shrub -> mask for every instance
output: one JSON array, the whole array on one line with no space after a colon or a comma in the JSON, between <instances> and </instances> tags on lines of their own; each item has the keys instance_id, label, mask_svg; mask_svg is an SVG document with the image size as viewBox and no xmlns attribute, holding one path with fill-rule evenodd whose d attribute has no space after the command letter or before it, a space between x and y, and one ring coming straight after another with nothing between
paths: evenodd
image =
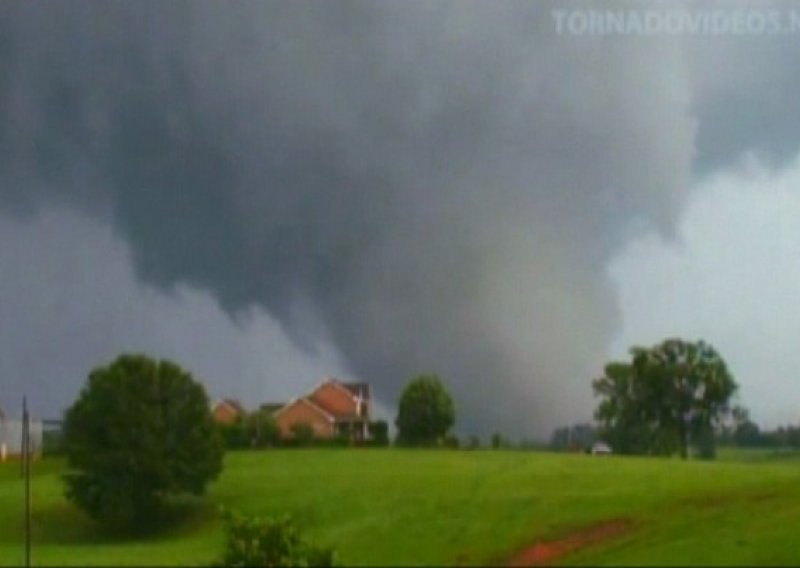
<instances>
[{"instance_id":1,"label":"shrub","mask_svg":"<svg viewBox=\"0 0 800 568\"><path fill-rule=\"evenodd\" d=\"M499 432L495 432L491 437L491 447L494 449L499 449L506 446L506 443L503 437Z\"/></svg>"},{"instance_id":2,"label":"shrub","mask_svg":"<svg viewBox=\"0 0 800 568\"><path fill-rule=\"evenodd\" d=\"M273 447L278 445L280 441L280 430L276 421L271 412L265 409L260 409L248 415L244 420L244 426L245 436L249 446L257 447L261 448L266 447Z\"/></svg>"},{"instance_id":3,"label":"shrub","mask_svg":"<svg viewBox=\"0 0 800 568\"><path fill-rule=\"evenodd\" d=\"M379 446L388 446L389 444L388 423L384 420L378 420L369 423L369 430L372 440L372 445Z\"/></svg>"},{"instance_id":4,"label":"shrub","mask_svg":"<svg viewBox=\"0 0 800 568\"><path fill-rule=\"evenodd\" d=\"M290 429L293 435L294 445L301 446L310 446L315 440L315 433L313 428L310 424L299 422L291 425Z\"/></svg>"},{"instance_id":5,"label":"shrub","mask_svg":"<svg viewBox=\"0 0 800 568\"><path fill-rule=\"evenodd\" d=\"M225 552L219 565L227 567L238 567L242 566L263 567L313 566L330 567L335 565L335 551L331 548L317 546L304 539L295 523L288 516L279 519L250 517L224 512L226 523L226 539Z\"/></svg>"},{"instance_id":6,"label":"shrub","mask_svg":"<svg viewBox=\"0 0 800 568\"><path fill-rule=\"evenodd\" d=\"M42 454L50 456L58 456L63 455L65 450L64 445L63 433L61 431L49 430L45 430L42 434Z\"/></svg>"},{"instance_id":7,"label":"shrub","mask_svg":"<svg viewBox=\"0 0 800 568\"><path fill-rule=\"evenodd\" d=\"M444 447L454 449L458 449L460 446L460 441L458 437L454 434L450 433L444 439L443 443Z\"/></svg>"},{"instance_id":8,"label":"shrub","mask_svg":"<svg viewBox=\"0 0 800 568\"><path fill-rule=\"evenodd\" d=\"M237 417L235 421L229 424L221 424L218 426L226 449L242 449L250 446L250 442L243 417Z\"/></svg>"},{"instance_id":9,"label":"shrub","mask_svg":"<svg viewBox=\"0 0 800 568\"><path fill-rule=\"evenodd\" d=\"M260 448L278 446L280 439L280 431L274 417L268 410L260 409L244 416L240 416L232 423L218 425L226 448L231 449Z\"/></svg>"},{"instance_id":10,"label":"shrub","mask_svg":"<svg viewBox=\"0 0 800 568\"><path fill-rule=\"evenodd\" d=\"M131 529L151 528L161 517L168 497L183 494L202 495L208 482L217 477L222 468L223 448L218 429L213 421L205 391L189 374L173 363L166 361L155 361L140 355L122 355L110 365L92 371L78 399L67 411L64 424L64 443L69 469L65 475L66 497L93 517L116 528Z\"/></svg>"}]
</instances>

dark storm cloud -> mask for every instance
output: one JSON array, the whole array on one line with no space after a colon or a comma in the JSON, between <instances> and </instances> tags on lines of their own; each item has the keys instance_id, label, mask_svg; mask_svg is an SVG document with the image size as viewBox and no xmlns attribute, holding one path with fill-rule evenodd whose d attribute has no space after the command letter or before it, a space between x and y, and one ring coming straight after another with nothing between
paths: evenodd
<instances>
[{"instance_id":1,"label":"dark storm cloud","mask_svg":"<svg viewBox=\"0 0 800 568\"><path fill-rule=\"evenodd\" d=\"M679 41L557 36L547 4L529 2L325 2L104 4L75 2L58 4L10 3L0 4L0 202L11 211L30 211L53 202L66 203L108 221L131 247L137 275L145 282L164 289L187 283L209 291L232 316L259 305L280 320L295 340L310 349L321 325L352 369L391 402L410 373L432 369L445 375L456 393L464 429L516 428L526 433L589 413L591 375L598 369L617 321L614 295L605 273L606 260L626 236L631 221L651 223L668 232L688 185L696 123L690 113L692 76Z\"/></svg>"},{"instance_id":2,"label":"dark storm cloud","mask_svg":"<svg viewBox=\"0 0 800 568\"><path fill-rule=\"evenodd\" d=\"M132 270L130 247L112 234L110 226L76 211L49 207L33 218L17 218L0 215L0 299L0 408L8 414L18 416L21 397L27 393L29 407L37 418L59 418L64 407L73 401L91 369L114 359L122 351L142 352L178 361L204 383L211 398L236 397L250 409L267 400L286 400L309 388L323 376L346 371L322 336L315 356L303 356L293 347L276 322L256 308L241 314L235 324L207 293L181 284L166 292L138 282Z\"/></svg>"},{"instance_id":3,"label":"dark storm cloud","mask_svg":"<svg viewBox=\"0 0 800 568\"><path fill-rule=\"evenodd\" d=\"M710 38L696 38L686 43L693 80L694 111L700 118L697 136L697 157L695 168L699 173L706 174L740 159L743 154L751 153L774 167L784 167L793 159L800 144L800 115L797 111L797 93L800 88L800 61L797 56L800 39L800 3L793 1L761 3L740 1L735 3L711 3L706 9L750 9L764 17L771 12L788 33L775 35L732 35Z\"/></svg>"}]
</instances>

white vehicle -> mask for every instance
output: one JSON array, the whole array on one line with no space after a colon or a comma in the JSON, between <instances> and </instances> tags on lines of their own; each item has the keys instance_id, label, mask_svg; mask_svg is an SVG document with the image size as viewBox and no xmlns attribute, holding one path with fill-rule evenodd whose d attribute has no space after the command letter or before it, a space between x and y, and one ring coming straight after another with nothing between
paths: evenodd
<instances>
[{"instance_id":1,"label":"white vehicle","mask_svg":"<svg viewBox=\"0 0 800 568\"><path fill-rule=\"evenodd\" d=\"M594 443L591 449L591 453L594 455L600 455L609 454L613 453L611 447L607 443L600 441Z\"/></svg>"}]
</instances>

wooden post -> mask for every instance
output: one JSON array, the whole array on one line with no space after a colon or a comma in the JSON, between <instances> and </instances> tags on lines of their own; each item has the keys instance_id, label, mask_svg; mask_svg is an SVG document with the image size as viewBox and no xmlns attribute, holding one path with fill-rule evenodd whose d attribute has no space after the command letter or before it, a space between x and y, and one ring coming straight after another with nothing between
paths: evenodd
<instances>
[{"instance_id":1,"label":"wooden post","mask_svg":"<svg viewBox=\"0 0 800 568\"><path fill-rule=\"evenodd\" d=\"M21 426L20 447L20 477L24 479L25 477L25 456L26 424L25 420L26 406L26 400L23 396L23 410Z\"/></svg>"},{"instance_id":2,"label":"wooden post","mask_svg":"<svg viewBox=\"0 0 800 568\"><path fill-rule=\"evenodd\" d=\"M25 476L25 564L26 568L31 567L31 494L30 490L31 458L30 429L30 418L27 408L26 399L23 397L23 405L22 446L23 450L22 459Z\"/></svg>"}]
</instances>

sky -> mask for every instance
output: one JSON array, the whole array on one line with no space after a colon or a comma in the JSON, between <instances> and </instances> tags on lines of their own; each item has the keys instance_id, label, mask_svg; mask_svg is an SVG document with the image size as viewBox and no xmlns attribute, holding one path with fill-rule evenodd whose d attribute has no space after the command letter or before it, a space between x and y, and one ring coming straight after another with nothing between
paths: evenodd
<instances>
[{"instance_id":1,"label":"sky","mask_svg":"<svg viewBox=\"0 0 800 568\"><path fill-rule=\"evenodd\" d=\"M457 401L459 432L545 438L557 426L590 419L594 405L590 384L610 358L624 357L628 348L677 335L711 342L727 359L755 420L766 427L800 420L800 350L792 349L798 326L792 308L800 283L800 158L798 29L772 35L756 28L760 17L791 23L800 2L685 2L672 5L681 14L750 13L750 33L589 33L575 25L559 28L553 10L566 11L567 23L612 9L634 18L665 6L659 2L336 1L335 2L68 3L4 2L0 8L0 406L11 414L24 393L37 415L55 418L74 400L90 370L130 350L175 359L203 382L212 398L237 397L248 407L298 396L327 376L369 381L388 420L405 383L415 373L439 373Z\"/></svg>"},{"instance_id":2,"label":"sky","mask_svg":"<svg viewBox=\"0 0 800 568\"><path fill-rule=\"evenodd\" d=\"M748 155L737 165L704 178L696 185L689 203L679 220L677 238L669 242L649 232L630 240L609 265L610 276L617 283L624 321L611 348L616 357L624 357L630 344L651 345L666 337L706 338L722 353L740 385L739 400L751 411L753 419L767 428L800 423L800 407L798 403L800 364L797 348L800 321L796 316L800 292L800 172L800 155L780 169L771 169Z\"/></svg>"}]
</instances>

